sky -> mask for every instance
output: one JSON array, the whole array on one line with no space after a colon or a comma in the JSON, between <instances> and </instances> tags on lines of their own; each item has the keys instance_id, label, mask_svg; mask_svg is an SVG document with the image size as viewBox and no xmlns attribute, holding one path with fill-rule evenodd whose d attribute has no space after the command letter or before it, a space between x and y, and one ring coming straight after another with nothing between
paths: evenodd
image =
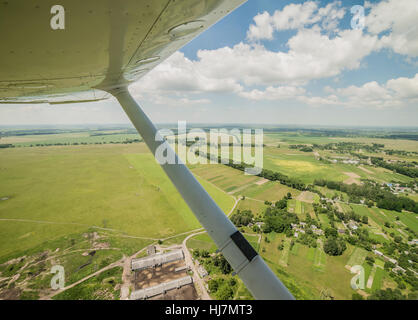
<instances>
[{"instance_id":1,"label":"sky","mask_svg":"<svg viewBox=\"0 0 418 320\"><path fill-rule=\"evenodd\" d=\"M370 126L418 126L418 0L354 1L290 1L250 0L196 38L131 86L130 91L155 123L174 123L178 121L186 121L190 123L227 123L291 125ZM67 105L0 105L0 125L29 124L103 124L130 123L115 99L100 102ZM364 20L360 10L364 9Z\"/></svg>"}]
</instances>

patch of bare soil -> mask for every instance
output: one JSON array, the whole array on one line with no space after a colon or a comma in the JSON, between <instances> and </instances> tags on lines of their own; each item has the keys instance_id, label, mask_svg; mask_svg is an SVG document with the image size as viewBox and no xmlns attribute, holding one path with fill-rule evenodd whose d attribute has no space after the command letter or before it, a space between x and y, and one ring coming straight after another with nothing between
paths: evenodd
<instances>
[{"instance_id":1,"label":"patch of bare soil","mask_svg":"<svg viewBox=\"0 0 418 320\"><path fill-rule=\"evenodd\" d=\"M150 298L149 300L196 300L198 299L198 295L196 290L193 284L191 284L182 287L178 289L171 290L163 294Z\"/></svg>"},{"instance_id":2,"label":"patch of bare soil","mask_svg":"<svg viewBox=\"0 0 418 320\"><path fill-rule=\"evenodd\" d=\"M268 182L270 180L266 179L262 178L264 179L261 179L254 183L257 185L262 185Z\"/></svg>"},{"instance_id":3,"label":"patch of bare soil","mask_svg":"<svg viewBox=\"0 0 418 320\"><path fill-rule=\"evenodd\" d=\"M352 172L344 172L345 176L346 175L350 177L343 182L346 184L354 184L361 185L360 178L360 176Z\"/></svg>"},{"instance_id":4,"label":"patch of bare soil","mask_svg":"<svg viewBox=\"0 0 418 320\"><path fill-rule=\"evenodd\" d=\"M17 288L10 288L12 289L7 289L3 290L0 294L0 300L15 300L19 299L21 292L22 292L21 289Z\"/></svg>"},{"instance_id":5,"label":"patch of bare soil","mask_svg":"<svg viewBox=\"0 0 418 320\"><path fill-rule=\"evenodd\" d=\"M93 246L96 250L99 249L105 249L110 248L110 244L107 242L95 242L94 241Z\"/></svg>"},{"instance_id":6,"label":"patch of bare soil","mask_svg":"<svg viewBox=\"0 0 418 320\"><path fill-rule=\"evenodd\" d=\"M304 191L297 197L297 200L304 202L313 203L314 201L314 194L312 192Z\"/></svg>"},{"instance_id":7,"label":"patch of bare soil","mask_svg":"<svg viewBox=\"0 0 418 320\"><path fill-rule=\"evenodd\" d=\"M161 283L167 282L187 276L186 270L179 272L175 272L176 268L182 267L185 265L184 261L177 261L160 266L155 268L151 268L135 272L134 279L134 290L138 290L144 288L152 287Z\"/></svg>"}]
</instances>

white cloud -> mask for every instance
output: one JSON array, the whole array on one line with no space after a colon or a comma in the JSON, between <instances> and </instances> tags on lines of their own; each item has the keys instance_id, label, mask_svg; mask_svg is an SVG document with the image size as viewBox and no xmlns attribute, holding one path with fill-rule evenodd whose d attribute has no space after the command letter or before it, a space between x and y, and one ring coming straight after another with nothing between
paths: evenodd
<instances>
[{"instance_id":1,"label":"white cloud","mask_svg":"<svg viewBox=\"0 0 418 320\"><path fill-rule=\"evenodd\" d=\"M380 101L383 99L389 99L390 97L388 90L384 87L380 86L376 81L365 83L362 87L354 86L350 86L346 88L341 89L337 89L337 91L340 95L349 99L353 99L368 102L376 101Z\"/></svg>"},{"instance_id":2,"label":"white cloud","mask_svg":"<svg viewBox=\"0 0 418 320\"><path fill-rule=\"evenodd\" d=\"M223 79L216 77L208 77L206 72L195 62L188 59L180 52L176 52L169 58L154 69L138 82L132 85L131 89L134 94L138 94L154 92L168 92L172 93L185 92L197 93L206 92L232 92L241 91L241 86L231 79Z\"/></svg>"},{"instance_id":3,"label":"white cloud","mask_svg":"<svg viewBox=\"0 0 418 320\"><path fill-rule=\"evenodd\" d=\"M400 107L410 105L416 105L418 102L418 73L412 78L407 78L401 77L396 79L392 79L381 85L375 81L368 82L360 86L349 86L345 88L332 89L328 87L326 91L334 93L326 98L318 97L300 97L299 100L304 102L309 105L313 106L328 105L337 105L356 108L357 107L370 107L379 108Z\"/></svg>"},{"instance_id":4,"label":"white cloud","mask_svg":"<svg viewBox=\"0 0 418 320\"><path fill-rule=\"evenodd\" d=\"M215 50L201 50L197 52L198 60L194 61L187 59L183 54L178 52L145 76L139 83L134 85L133 91L138 93L149 92L187 92L191 93L212 92L229 92L238 93L244 91L244 86L278 86L282 84L291 85L304 84L311 80L336 76L344 71L359 68L362 59L377 48L377 37L362 34L361 30L348 30L342 31L336 36L332 38L321 33L318 27L312 29L302 29L288 41L289 52L273 52L258 44L252 44L240 43L231 48L226 47Z\"/></svg>"},{"instance_id":5,"label":"white cloud","mask_svg":"<svg viewBox=\"0 0 418 320\"><path fill-rule=\"evenodd\" d=\"M390 0L375 4L364 4L371 11L366 21L368 32L350 29L342 30L337 29L338 23L346 13L339 0L322 7L318 7L318 2L308 1L302 4L290 4L270 15L267 11L254 17L255 24L250 26L247 34L249 39L272 39L275 31L291 29L297 29L297 33L287 41L287 52L269 50L261 44L252 42L248 43L241 42L233 47L225 47L214 50L201 50L197 52L197 60L190 60L179 51L154 69L132 88L134 93L148 95L149 100L157 104L173 104L173 98L166 95L177 94L185 105L206 104L208 99L193 99L186 95L213 92L233 93L250 100L278 100L293 99L312 105L377 106L403 105L405 99L416 99L416 80L404 78L390 80L384 86L372 81L359 87L355 86L334 90L327 88L323 97L310 96L302 86L313 80L333 77L337 77L347 70L359 69L364 58L373 52L389 46L388 39L393 39L392 47L395 51L414 52L414 44L403 46L399 44L414 31L405 36L399 32L409 26L415 26L411 17L418 18L414 5L407 0L394 1ZM400 7L409 3L412 13L406 13L405 7ZM247 89L248 86L267 87L251 90ZM332 37L323 31L334 30Z\"/></svg>"},{"instance_id":6,"label":"white cloud","mask_svg":"<svg viewBox=\"0 0 418 320\"><path fill-rule=\"evenodd\" d=\"M271 22L271 18L268 12L264 12L264 13L258 15L254 17L255 25L250 25L249 30L247 33L248 38L252 40L255 39L267 39L272 40L273 38L273 32L274 30Z\"/></svg>"},{"instance_id":7,"label":"white cloud","mask_svg":"<svg viewBox=\"0 0 418 320\"><path fill-rule=\"evenodd\" d=\"M300 29L319 23L323 30L332 31L337 31L338 22L345 16L345 9L341 7L341 1L336 1L328 4L324 7L318 9L318 2L308 1L301 4L290 4L286 6L281 10L276 10L272 16L267 11L254 17L255 24L250 25L247 35L248 40L264 40L262 39L272 40L274 31L290 30L295 29Z\"/></svg>"},{"instance_id":8,"label":"white cloud","mask_svg":"<svg viewBox=\"0 0 418 320\"><path fill-rule=\"evenodd\" d=\"M366 25L367 29L371 34L380 35L381 44L387 47L393 49L394 52L412 57L418 57L418 29L417 25L418 17L418 0L388 0L375 3L366 2L365 7L370 9L370 13L366 16Z\"/></svg>"},{"instance_id":9,"label":"white cloud","mask_svg":"<svg viewBox=\"0 0 418 320\"><path fill-rule=\"evenodd\" d=\"M418 72L413 79L402 77L397 79L393 79L388 81L386 87L394 92L396 97L400 98L401 99L418 99Z\"/></svg>"},{"instance_id":10,"label":"white cloud","mask_svg":"<svg viewBox=\"0 0 418 320\"><path fill-rule=\"evenodd\" d=\"M252 100L285 100L298 97L299 96L305 94L306 90L304 88L287 86L279 87L273 87L269 86L265 91L261 91L257 89L247 92L242 92L238 94L245 98Z\"/></svg>"}]
</instances>

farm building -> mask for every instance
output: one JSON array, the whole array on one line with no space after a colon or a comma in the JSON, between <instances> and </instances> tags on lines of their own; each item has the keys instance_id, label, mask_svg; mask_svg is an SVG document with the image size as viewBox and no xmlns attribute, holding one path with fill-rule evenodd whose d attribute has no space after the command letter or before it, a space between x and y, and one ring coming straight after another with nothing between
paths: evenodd
<instances>
[{"instance_id":1,"label":"farm building","mask_svg":"<svg viewBox=\"0 0 418 320\"><path fill-rule=\"evenodd\" d=\"M177 251L173 251L166 253L153 255L138 259L133 259L131 262L131 268L133 271L136 270L141 270L158 266L171 262L182 260L184 259L184 255L182 250L175 250Z\"/></svg>"},{"instance_id":2,"label":"farm building","mask_svg":"<svg viewBox=\"0 0 418 320\"><path fill-rule=\"evenodd\" d=\"M131 300L138 300L150 298L164 293L171 290L176 289L178 289L182 287L193 283L193 281L192 277L188 276L168 282L159 284L158 285L143 289L138 290L133 292L130 297Z\"/></svg>"}]
</instances>

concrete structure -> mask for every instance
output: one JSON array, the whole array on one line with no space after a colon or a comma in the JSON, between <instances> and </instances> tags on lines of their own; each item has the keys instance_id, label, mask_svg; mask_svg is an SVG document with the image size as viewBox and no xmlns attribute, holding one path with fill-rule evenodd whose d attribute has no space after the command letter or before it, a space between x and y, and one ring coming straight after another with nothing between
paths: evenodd
<instances>
[{"instance_id":1,"label":"concrete structure","mask_svg":"<svg viewBox=\"0 0 418 320\"><path fill-rule=\"evenodd\" d=\"M208 274L207 270L201 265L199 265L198 268L198 272L201 277L201 278L205 278Z\"/></svg>"},{"instance_id":2,"label":"concrete structure","mask_svg":"<svg viewBox=\"0 0 418 320\"><path fill-rule=\"evenodd\" d=\"M158 266L160 266L167 263L185 259L184 258L184 255L182 250L175 250L177 251L172 251L167 253L159 254L157 254L138 259L133 259L131 262L131 270L141 270Z\"/></svg>"},{"instance_id":3,"label":"concrete structure","mask_svg":"<svg viewBox=\"0 0 418 320\"><path fill-rule=\"evenodd\" d=\"M147 253L148 255L152 255L156 254L156 249L155 245L151 245L147 247Z\"/></svg>"},{"instance_id":4,"label":"concrete structure","mask_svg":"<svg viewBox=\"0 0 418 320\"><path fill-rule=\"evenodd\" d=\"M383 256L383 253L377 250L373 250L374 253L379 256Z\"/></svg>"},{"instance_id":5,"label":"concrete structure","mask_svg":"<svg viewBox=\"0 0 418 320\"><path fill-rule=\"evenodd\" d=\"M182 266L177 268L176 267L174 271L177 272L188 271L190 268L189 267L185 265L186 266Z\"/></svg>"},{"instance_id":6,"label":"concrete structure","mask_svg":"<svg viewBox=\"0 0 418 320\"><path fill-rule=\"evenodd\" d=\"M168 282L159 284L151 287L142 289L135 291L131 294L130 300L140 300L150 298L174 289L178 289L182 287L193 283L193 277L187 276L185 277Z\"/></svg>"}]
</instances>

